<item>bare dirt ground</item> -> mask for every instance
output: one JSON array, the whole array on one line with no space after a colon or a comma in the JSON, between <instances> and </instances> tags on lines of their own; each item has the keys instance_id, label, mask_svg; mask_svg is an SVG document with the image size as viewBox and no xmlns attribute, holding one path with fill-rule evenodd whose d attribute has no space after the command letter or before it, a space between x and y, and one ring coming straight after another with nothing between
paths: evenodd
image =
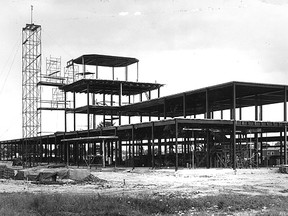
<instances>
[{"instance_id":1,"label":"bare dirt ground","mask_svg":"<svg viewBox=\"0 0 288 216\"><path fill-rule=\"evenodd\" d=\"M185 197L197 197L207 195L214 195L226 193L239 193L253 195L277 195L288 196L288 174L279 173L278 168L241 169L235 171L231 169L181 169L176 172L172 169L159 169L137 168L133 170L128 168L108 168L104 169L92 169L91 172L94 176L107 181L106 183L92 183L70 184L69 183L60 185L55 184L51 185L34 184L29 181L0 179L0 192L5 192L9 193L14 192L49 193L66 193L116 195L126 195L133 196L146 194Z\"/></svg>"}]
</instances>

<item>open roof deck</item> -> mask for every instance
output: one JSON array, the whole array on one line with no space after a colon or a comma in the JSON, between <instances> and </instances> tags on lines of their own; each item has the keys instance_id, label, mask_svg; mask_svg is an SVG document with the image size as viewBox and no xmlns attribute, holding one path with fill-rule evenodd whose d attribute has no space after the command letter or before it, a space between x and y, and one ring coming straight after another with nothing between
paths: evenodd
<instances>
[{"instance_id":1,"label":"open roof deck","mask_svg":"<svg viewBox=\"0 0 288 216\"><path fill-rule=\"evenodd\" d=\"M288 86L282 85L265 84L241 82L230 82L222 84L208 87L167 96L127 105L110 107L111 106L105 106L89 105L89 110L91 114L96 114L100 115L109 112L112 114L116 114L120 111L123 116L135 116L140 115L144 116L165 117L173 117L194 115L206 113L208 109L210 111L208 112L225 110L233 108L233 90L235 86L235 108L240 108L266 105L270 104L283 103L287 100L287 90ZM139 89L133 90L129 87L135 83L123 82L123 94L138 93L146 88L146 89L159 88L162 84L143 84L139 83ZM84 80L74 84L76 86L67 86L67 90L76 89L80 91L86 91L89 80ZM106 81L99 80L94 82L91 86L92 92L95 93L99 91L104 92L104 88ZM88 105L74 109L76 113L87 113ZM110 82L110 85L119 86L120 81ZM103 86L97 85L102 82ZM111 88L108 84L106 88Z\"/></svg>"},{"instance_id":2,"label":"open roof deck","mask_svg":"<svg viewBox=\"0 0 288 216\"><path fill-rule=\"evenodd\" d=\"M163 84L153 83L138 82L134 82L115 80L90 79L82 79L80 80L75 82L61 87L59 88L66 92L87 93L88 87L89 89L89 93L100 94L106 94L119 95L120 91L120 87L121 85L121 89L122 95L135 95L154 90L158 89L163 86Z\"/></svg>"}]
</instances>

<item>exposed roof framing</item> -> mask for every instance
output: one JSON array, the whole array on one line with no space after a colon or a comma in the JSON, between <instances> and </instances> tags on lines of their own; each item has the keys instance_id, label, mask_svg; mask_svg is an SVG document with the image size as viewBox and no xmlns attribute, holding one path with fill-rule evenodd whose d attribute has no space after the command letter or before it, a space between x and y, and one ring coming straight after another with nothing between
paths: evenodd
<instances>
[{"instance_id":1,"label":"exposed roof framing","mask_svg":"<svg viewBox=\"0 0 288 216\"><path fill-rule=\"evenodd\" d=\"M116 115L121 111L121 115L126 116L124 115L136 116L140 115L147 116L151 115L156 117L160 116L173 117L183 116L184 102L184 98L185 96L186 108L186 115L202 114L206 112L206 91L208 96L209 110L214 111L223 110L232 108L232 99L233 85L235 85L236 95L236 108L279 103L284 102L284 89L288 87L283 85L276 85L252 83L236 82L230 82L220 85L218 85L200 89L163 97L128 105L124 105L120 107L116 106L104 106L90 105L89 108L90 113L101 115L105 113ZM88 105L75 109L75 113L87 113ZM85 89L85 84L83 84L83 89ZM165 108L165 115L164 112L164 106Z\"/></svg>"},{"instance_id":2,"label":"exposed roof framing","mask_svg":"<svg viewBox=\"0 0 288 216\"><path fill-rule=\"evenodd\" d=\"M86 93L87 93L87 86L89 86L89 91L90 93L101 94L112 94L119 95L120 87L121 84L122 86L122 95L134 95L154 90L159 88L164 85L162 84L154 83L132 82L116 80L110 80L90 79L82 79L80 80L75 82L61 87L59 88L67 92Z\"/></svg>"},{"instance_id":3,"label":"exposed roof framing","mask_svg":"<svg viewBox=\"0 0 288 216\"><path fill-rule=\"evenodd\" d=\"M282 85L265 84L241 82L229 82L219 85L211 86L209 87L185 92L138 103L127 105L122 107L124 112L132 114L135 113L142 113L143 115L160 116L164 116L164 106L165 108L166 116L169 117L183 116L184 102L184 98L185 96L186 111L186 115L202 114L206 112L206 95L208 96L207 100L209 105L209 111L218 111L232 108L233 91L233 87L235 84L236 96L236 108L243 107L266 105L284 102L285 88L287 92L288 86Z\"/></svg>"},{"instance_id":4,"label":"exposed roof framing","mask_svg":"<svg viewBox=\"0 0 288 216\"><path fill-rule=\"evenodd\" d=\"M83 55L77 58L70 61L70 65L71 63L72 62L78 64L92 65L97 66L117 67L126 67L132 64L139 62L139 60L135 58L126 57L112 56L106 55L90 54L86 54L88 55Z\"/></svg>"}]
</instances>

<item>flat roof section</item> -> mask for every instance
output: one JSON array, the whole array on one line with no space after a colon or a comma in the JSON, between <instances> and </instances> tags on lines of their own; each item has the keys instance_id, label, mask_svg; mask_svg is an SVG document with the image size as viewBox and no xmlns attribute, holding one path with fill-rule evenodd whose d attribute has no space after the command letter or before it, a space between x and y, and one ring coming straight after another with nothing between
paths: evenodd
<instances>
[{"instance_id":1,"label":"flat roof section","mask_svg":"<svg viewBox=\"0 0 288 216\"><path fill-rule=\"evenodd\" d=\"M135 58L128 57L112 56L107 55L91 54L86 54L88 55L83 55L75 59L71 59L73 60L69 61L70 65L71 63L87 65L101 66L114 67L126 67L132 64L139 62L139 60Z\"/></svg>"},{"instance_id":2,"label":"flat roof section","mask_svg":"<svg viewBox=\"0 0 288 216\"><path fill-rule=\"evenodd\" d=\"M121 84L122 86L122 95L126 95L127 96L131 95L135 95L149 91L155 90L163 86L163 84L153 83L133 82L114 80L110 80L90 79L82 79L80 80L75 82L61 87L59 88L66 92L87 93L87 86L89 86L89 91L90 93L99 94L110 94L119 95L120 87Z\"/></svg>"}]
</instances>

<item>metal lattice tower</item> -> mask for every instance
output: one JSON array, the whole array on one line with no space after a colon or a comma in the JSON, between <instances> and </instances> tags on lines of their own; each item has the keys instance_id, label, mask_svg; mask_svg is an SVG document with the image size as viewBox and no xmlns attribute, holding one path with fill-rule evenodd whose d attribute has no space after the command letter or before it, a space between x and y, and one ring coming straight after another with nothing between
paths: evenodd
<instances>
[{"instance_id":1,"label":"metal lattice tower","mask_svg":"<svg viewBox=\"0 0 288 216\"><path fill-rule=\"evenodd\" d=\"M23 138L36 137L41 131L41 113L38 109L40 101L40 92L37 83L39 82L41 73L41 26L33 24L27 24L22 30L22 132Z\"/></svg>"}]
</instances>

